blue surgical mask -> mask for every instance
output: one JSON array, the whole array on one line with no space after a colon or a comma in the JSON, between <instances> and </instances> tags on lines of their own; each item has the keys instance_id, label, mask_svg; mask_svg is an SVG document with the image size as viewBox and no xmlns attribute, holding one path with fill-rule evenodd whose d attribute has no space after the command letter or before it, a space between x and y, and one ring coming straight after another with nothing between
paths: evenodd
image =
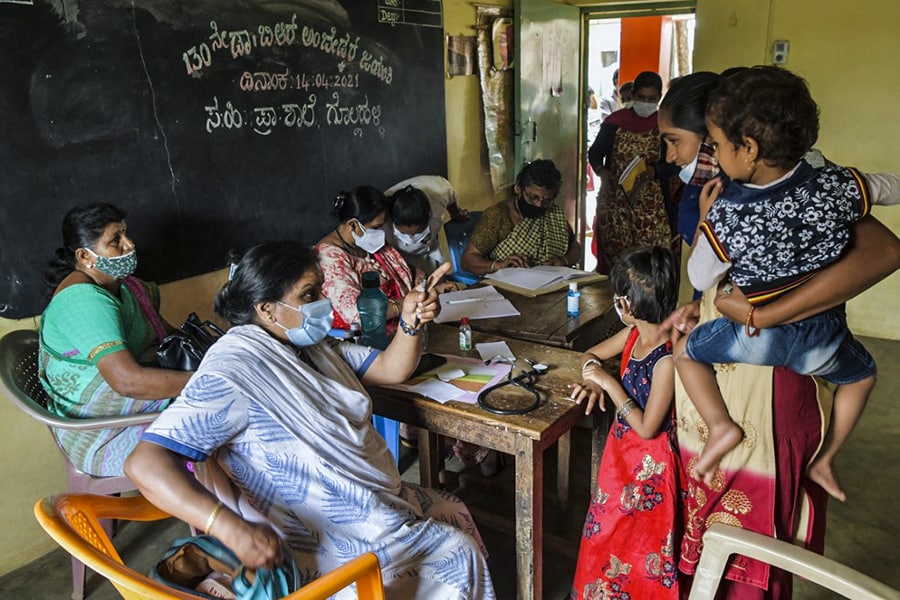
<instances>
[{"instance_id":1,"label":"blue surgical mask","mask_svg":"<svg viewBox=\"0 0 900 600\"><path fill-rule=\"evenodd\" d=\"M116 279L122 279L131 275L136 271L137 263L137 257L135 249L124 255L113 257L109 257L99 256L89 248L84 248L96 259L93 268L107 275Z\"/></svg>"},{"instance_id":2,"label":"blue surgical mask","mask_svg":"<svg viewBox=\"0 0 900 600\"><path fill-rule=\"evenodd\" d=\"M373 254L382 248L385 243L385 234L383 230L371 228L367 230L360 222L359 226L363 231L363 235L359 235L352 233L354 239L357 246L368 253Z\"/></svg>"},{"instance_id":3,"label":"blue surgical mask","mask_svg":"<svg viewBox=\"0 0 900 600\"><path fill-rule=\"evenodd\" d=\"M424 255L428 253L430 249L429 244L431 233L429 225L422 231L413 235L406 234L398 230L394 224L393 233L398 249L412 255Z\"/></svg>"},{"instance_id":4,"label":"blue surgical mask","mask_svg":"<svg viewBox=\"0 0 900 600\"><path fill-rule=\"evenodd\" d=\"M278 326L285 330L291 343L298 347L302 347L314 345L326 337L331 329L333 321L333 308L329 298L324 299L300 305L298 308L281 301L277 302L286 307L299 312L303 318L300 326L289 329L276 322Z\"/></svg>"},{"instance_id":5,"label":"blue surgical mask","mask_svg":"<svg viewBox=\"0 0 900 600\"><path fill-rule=\"evenodd\" d=\"M682 167L679 173L679 177L685 184L689 184L693 176L695 171L698 164L699 156L699 152L695 157L692 162Z\"/></svg>"}]
</instances>

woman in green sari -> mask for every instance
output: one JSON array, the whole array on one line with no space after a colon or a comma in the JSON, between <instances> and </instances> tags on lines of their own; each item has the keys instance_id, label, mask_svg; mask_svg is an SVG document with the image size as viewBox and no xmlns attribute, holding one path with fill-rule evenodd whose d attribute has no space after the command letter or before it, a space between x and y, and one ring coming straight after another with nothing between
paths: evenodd
<instances>
[{"instance_id":1,"label":"woman in green sari","mask_svg":"<svg viewBox=\"0 0 900 600\"><path fill-rule=\"evenodd\" d=\"M123 210L110 204L93 204L74 208L66 216L63 223L63 247L58 249L44 278L52 297L41 318L40 335L40 379L51 400L48 407L59 415L73 419L161 411L181 390L192 373L156 368L155 349L170 328L159 315L159 291L157 286L133 277L137 262L134 244L128 235ZM79 471L98 476L122 476L125 459L136 445L145 426L84 431L54 430L57 441Z\"/></svg>"}]
</instances>

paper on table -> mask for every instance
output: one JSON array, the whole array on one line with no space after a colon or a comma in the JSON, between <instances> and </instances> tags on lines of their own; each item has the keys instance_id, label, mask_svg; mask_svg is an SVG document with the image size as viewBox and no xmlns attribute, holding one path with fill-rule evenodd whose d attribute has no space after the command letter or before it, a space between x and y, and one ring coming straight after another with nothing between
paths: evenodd
<instances>
[{"instance_id":1,"label":"paper on table","mask_svg":"<svg viewBox=\"0 0 900 600\"><path fill-rule=\"evenodd\" d=\"M510 301L501 294L492 286L474 288L453 292L440 293L441 313L434 319L434 323L441 323L457 321L466 316L471 320L512 316L516 316L520 314Z\"/></svg>"},{"instance_id":2,"label":"paper on table","mask_svg":"<svg viewBox=\"0 0 900 600\"><path fill-rule=\"evenodd\" d=\"M436 374L439 380L446 382L462 377L466 375L465 371L459 368L454 367L444 368L437 369Z\"/></svg>"},{"instance_id":3,"label":"paper on table","mask_svg":"<svg viewBox=\"0 0 900 600\"><path fill-rule=\"evenodd\" d=\"M479 391L485 387L496 384L510 372L510 364L497 364L485 365L479 359L449 355L439 355L447 358L447 363L443 366L430 370L403 383L385 386L391 388L411 391L430 398L442 403L452 400L469 403L476 404ZM462 375L447 382L438 379L438 373L448 373L452 368Z\"/></svg>"},{"instance_id":4,"label":"paper on table","mask_svg":"<svg viewBox=\"0 0 900 600\"><path fill-rule=\"evenodd\" d=\"M507 283L524 289L533 290L546 287L559 282L577 279L594 275L593 273L562 266L555 266L543 265L530 268L504 268L487 275L487 279L495 280L501 283Z\"/></svg>"},{"instance_id":5,"label":"paper on table","mask_svg":"<svg viewBox=\"0 0 900 600\"><path fill-rule=\"evenodd\" d=\"M417 385L408 387L408 389L426 397L431 398L443 404L450 400L454 400L466 395L467 392L449 383L433 378L429 378Z\"/></svg>"},{"instance_id":6,"label":"paper on table","mask_svg":"<svg viewBox=\"0 0 900 600\"><path fill-rule=\"evenodd\" d=\"M515 357L505 341L498 342L488 342L476 344L476 349L484 362L495 360L499 357L503 357L504 361L514 361Z\"/></svg>"}]
</instances>

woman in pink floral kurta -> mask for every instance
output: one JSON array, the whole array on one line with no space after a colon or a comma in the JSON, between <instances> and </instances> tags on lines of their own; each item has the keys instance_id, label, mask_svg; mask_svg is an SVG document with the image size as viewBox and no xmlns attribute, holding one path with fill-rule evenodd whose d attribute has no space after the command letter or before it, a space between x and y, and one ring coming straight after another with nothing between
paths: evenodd
<instances>
[{"instance_id":1,"label":"woman in pink floral kurta","mask_svg":"<svg viewBox=\"0 0 900 600\"><path fill-rule=\"evenodd\" d=\"M369 186L358 186L349 192L341 192L335 200L333 213L339 220L337 227L319 241L315 249L324 276L323 293L331 300L334 311L334 328L349 329L351 324L360 320L356 302L362 288L362 273L369 271L379 272L381 288L388 298L388 332L395 330L400 308L400 301L413 287L413 274L400 253L392 247L385 244L382 230L388 211L388 202L381 192Z\"/></svg>"}]
</instances>

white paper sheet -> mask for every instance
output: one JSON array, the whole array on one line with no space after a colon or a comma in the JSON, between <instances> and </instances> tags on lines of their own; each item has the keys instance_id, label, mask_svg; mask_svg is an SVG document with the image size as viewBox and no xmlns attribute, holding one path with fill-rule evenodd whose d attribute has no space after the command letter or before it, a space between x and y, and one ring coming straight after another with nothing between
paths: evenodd
<instances>
[{"instance_id":1,"label":"white paper sheet","mask_svg":"<svg viewBox=\"0 0 900 600\"><path fill-rule=\"evenodd\" d=\"M512 316L516 316L521 313L513 306L511 302L492 286L485 286L440 294L441 313L433 322L440 323L459 321L462 317L467 317L471 320Z\"/></svg>"},{"instance_id":2,"label":"white paper sheet","mask_svg":"<svg viewBox=\"0 0 900 600\"><path fill-rule=\"evenodd\" d=\"M515 357L508 345L503 340L498 342L488 342L476 344L476 348L483 361L506 362L510 362L515 361ZM502 357L504 360L497 360L498 357Z\"/></svg>"},{"instance_id":3,"label":"white paper sheet","mask_svg":"<svg viewBox=\"0 0 900 600\"><path fill-rule=\"evenodd\" d=\"M495 279L499 281L509 283L530 290L536 290L563 280L574 280L592 274L589 272L562 266L550 266L546 265L529 268L504 268L487 275L487 279Z\"/></svg>"}]
</instances>

